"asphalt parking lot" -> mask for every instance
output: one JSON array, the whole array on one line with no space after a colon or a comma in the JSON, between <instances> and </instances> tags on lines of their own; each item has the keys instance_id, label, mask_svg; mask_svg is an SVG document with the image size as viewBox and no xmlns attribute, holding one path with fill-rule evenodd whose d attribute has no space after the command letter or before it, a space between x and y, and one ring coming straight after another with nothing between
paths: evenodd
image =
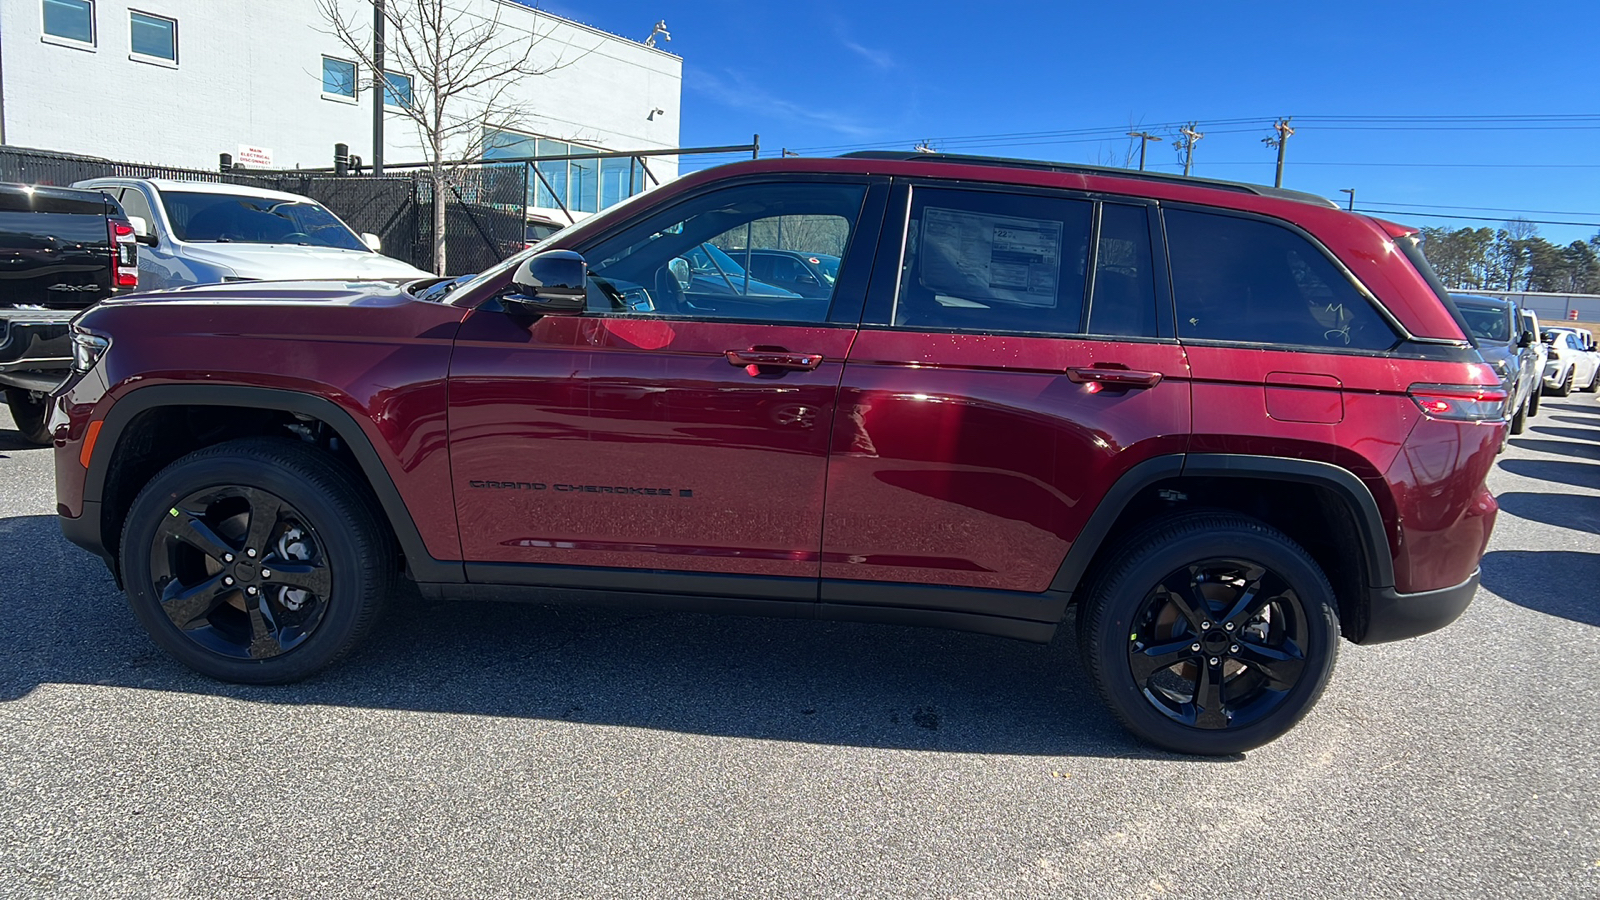
<instances>
[{"instance_id":1,"label":"asphalt parking lot","mask_svg":"<svg viewBox=\"0 0 1600 900\"><path fill-rule=\"evenodd\" d=\"M306 684L260 690L209 682L176 665L142 634L102 565L62 540L55 522L51 452L25 448L0 410L0 877L0 897L266 897L1369 897L1596 898L1600 887L1600 402L1577 395L1547 401L1526 435L1514 438L1490 480L1503 505L1476 602L1456 626L1411 642L1364 648L1346 644L1323 702L1285 739L1241 757L1206 761L1153 751L1126 738L1088 690L1068 640L1044 648L995 638L884 626L403 600L356 659Z\"/></svg>"}]
</instances>

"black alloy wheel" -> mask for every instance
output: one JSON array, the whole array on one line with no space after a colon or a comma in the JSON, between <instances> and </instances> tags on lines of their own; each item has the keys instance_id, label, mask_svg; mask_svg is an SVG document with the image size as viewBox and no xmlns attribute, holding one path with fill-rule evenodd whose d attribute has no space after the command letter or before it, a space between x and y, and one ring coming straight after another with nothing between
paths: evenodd
<instances>
[{"instance_id":1,"label":"black alloy wheel","mask_svg":"<svg viewBox=\"0 0 1600 900\"><path fill-rule=\"evenodd\" d=\"M1314 706L1332 672L1339 638L1336 600L1323 571L1305 550L1281 532L1257 520L1226 511L1200 511L1161 519L1129 535L1099 572L1078 613L1078 635L1086 669L1103 699L1122 724L1142 739L1176 752L1206 755L1234 754L1265 744L1291 729Z\"/></svg>"},{"instance_id":2,"label":"black alloy wheel","mask_svg":"<svg viewBox=\"0 0 1600 900\"><path fill-rule=\"evenodd\" d=\"M209 677L242 683L275 684L299 680L345 657L370 630L395 587L399 568L393 539L371 494L363 489L358 475L336 459L300 441L274 438L244 438L205 448L181 458L156 475L133 502L122 535L120 562L130 607L152 638L181 662Z\"/></svg>"},{"instance_id":3,"label":"black alloy wheel","mask_svg":"<svg viewBox=\"0 0 1600 900\"><path fill-rule=\"evenodd\" d=\"M151 550L150 570L164 613L186 638L215 654L238 659L265 659L296 649L316 631L327 611L333 583L325 549L304 515L282 498L258 487L226 486L195 491L174 503L158 529Z\"/></svg>"}]
</instances>

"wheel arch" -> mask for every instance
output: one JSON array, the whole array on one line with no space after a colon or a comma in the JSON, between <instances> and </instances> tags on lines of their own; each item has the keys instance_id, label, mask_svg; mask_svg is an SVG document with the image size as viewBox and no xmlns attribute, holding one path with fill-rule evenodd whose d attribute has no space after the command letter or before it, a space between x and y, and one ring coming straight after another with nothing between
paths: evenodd
<instances>
[{"instance_id":1,"label":"wheel arch","mask_svg":"<svg viewBox=\"0 0 1600 900\"><path fill-rule=\"evenodd\" d=\"M415 579L425 582L464 582L462 562L437 559L430 555L406 504L375 446L349 410L324 397L293 390L239 385L154 385L135 389L115 402L105 417L96 443L102 450L92 455L84 483L85 515L98 510L100 553L110 562L115 558L116 540L132 494L110 482L129 439L150 430L134 426L153 413L199 407L214 407L272 413L284 413L320 422L333 432L344 446L379 505Z\"/></svg>"},{"instance_id":2,"label":"wheel arch","mask_svg":"<svg viewBox=\"0 0 1600 900\"><path fill-rule=\"evenodd\" d=\"M1351 471L1332 463L1296 458L1204 453L1158 456L1131 467L1106 493L1059 567L1050 589L1073 595L1094 576L1096 566L1114 551L1119 536L1154 517L1198 506L1222 508L1252 515L1287 533L1310 552L1333 584L1339 599L1342 629L1349 639L1360 641L1366 632L1371 596L1395 586L1393 559L1381 510L1369 487ZM1352 554L1359 565L1347 565Z\"/></svg>"}]
</instances>

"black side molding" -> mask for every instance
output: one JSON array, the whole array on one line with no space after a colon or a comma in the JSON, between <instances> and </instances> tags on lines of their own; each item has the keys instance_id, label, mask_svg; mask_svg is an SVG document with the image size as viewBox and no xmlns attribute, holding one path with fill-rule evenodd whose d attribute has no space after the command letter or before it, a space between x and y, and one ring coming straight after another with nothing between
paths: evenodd
<instances>
[{"instance_id":1,"label":"black side molding","mask_svg":"<svg viewBox=\"0 0 1600 900\"><path fill-rule=\"evenodd\" d=\"M417 580L442 583L466 581L461 561L440 560L430 556L406 505L374 447L351 414L328 399L293 391L234 385L157 385L136 389L117 401L105 418L98 441L100 448L116 448L126 427L141 413L166 406L214 406L262 409L304 414L328 424L351 450L383 508L404 553L409 568ZM113 453L101 451L92 457L84 488L85 514L80 518L89 524L77 525L68 538L105 559L109 557L111 548L104 548L100 515L89 521L89 509L98 510L104 498L104 486Z\"/></svg>"},{"instance_id":2,"label":"black side molding","mask_svg":"<svg viewBox=\"0 0 1600 900\"><path fill-rule=\"evenodd\" d=\"M1129 503L1143 490L1161 481L1178 477L1183 474L1185 454L1170 454L1149 459L1134 466L1121 476L1107 492L1070 548L1051 584L1051 590L1069 595L1074 591L1113 526Z\"/></svg>"},{"instance_id":3,"label":"black side molding","mask_svg":"<svg viewBox=\"0 0 1600 900\"><path fill-rule=\"evenodd\" d=\"M1369 590L1369 609L1366 628L1354 643L1373 644L1402 640L1436 631L1452 623L1462 615L1476 594L1480 579L1480 571L1476 569L1469 578L1459 585L1430 591L1399 595L1392 587Z\"/></svg>"}]
</instances>

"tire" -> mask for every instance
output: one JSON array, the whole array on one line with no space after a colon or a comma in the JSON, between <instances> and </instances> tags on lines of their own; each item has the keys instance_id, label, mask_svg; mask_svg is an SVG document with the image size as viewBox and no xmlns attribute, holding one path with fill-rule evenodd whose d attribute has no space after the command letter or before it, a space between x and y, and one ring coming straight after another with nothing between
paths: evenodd
<instances>
[{"instance_id":1,"label":"tire","mask_svg":"<svg viewBox=\"0 0 1600 900\"><path fill-rule=\"evenodd\" d=\"M1531 393L1528 405L1528 418L1536 417L1539 411L1542 394L1542 384L1537 382L1534 389Z\"/></svg>"},{"instance_id":2,"label":"tire","mask_svg":"<svg viewBox=\"0 0 1600 900\"><path fill-rule=\"evenodd\" d=\"M1103 700L1124 727L1143 740L1175 752L1199 755L1233 755L1266 744L1288 731L1305 716L1323 692L1334 666L1340 636L1335 598L1326 576L1306 551L1281 532L1256 520L1227 511L1185 513L1157 521L1132 534L1096 577L1078 616L1078 639L1086 670ZM1214 671L1223 678L1210 705L1202 696ZM1253 585L1258 603L1233 607ZM1169 585L1177 585L1190 600L1181 604Z\"/></svg>"},{"instance_id":3,"label":"tire","mask_svg":"<svg viewBox=\"0 0 1600 900\"><path fill-rule=\"evenodd\" d=\"M47 400L35 400L31 392L15 388L8 388L5 392L5 397L17 429L29 442L39 446L49 446L52 442L52 436L48 428L50 408Z\"/></svg>"},{"instance_id":4,"label":"tire","mask_svg":"<svg viewBox=\"0 0 1600 900\"><path fill-rule=\"evenodd\" d=\"M1600 365L1596 369L1592 374L1588 384L1581 391L1588 393L1595 393L1600 387Z\"/></svg>"},{"instance_id":5,"label":"tire","mask_svg":"<svg viewBox=\"0 0 1600 900\"><path fill-rule=\"evenodd\" d=\"M1528 404L1522 404L1513 415L1510 421L1509 433L1515 435L1523 434L1525 430L1528 413Z\"/></svg>"},{"instance_id":6,"label":"tire","mask_svg":"<svg viewBox=\"0 0 1600 900\"><path fill-rule=\"evenodd\" d=\"M1569 395L1572 389L1575 375L1575 368L1567 370L1565 377L1560 383L1552 392L1555 396L1561 397L1565 397Z\"/></svg>"},{"instance_id":7,"label":"tire","mask_svg":"<svg viewBox=\"0 0 1600 900\"><path fill-rule=\"evenodd\" d=\"M396 587L398 568L394 541L374 504L347 468L331 457L289 439L246 438L204 448L177 460L155 476L134 499L123 533L120 561L130 608L157 644L190 668L217 680L253 684L281 684L300 680L345 658L370 631Z\"/></svg>"}]
</instances>

